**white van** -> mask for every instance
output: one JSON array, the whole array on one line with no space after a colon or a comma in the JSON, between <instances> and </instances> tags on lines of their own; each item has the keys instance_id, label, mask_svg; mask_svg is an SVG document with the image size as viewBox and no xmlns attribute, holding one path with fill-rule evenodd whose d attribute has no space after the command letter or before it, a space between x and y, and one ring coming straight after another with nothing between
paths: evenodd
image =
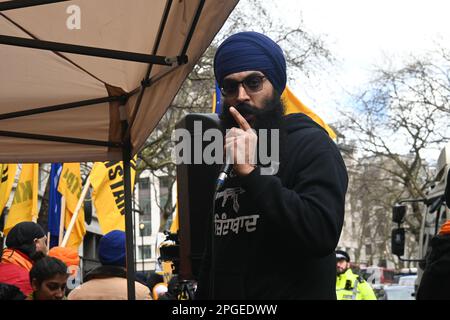
<instances>
[{"instance_id":1,"label":"white van","mask_svg":"<svg viewBox=\"0 0 450 320\"><path fill-rule=\"evenodd\" d=\"M399 282L398 285L403 286L412 286L414 287L416 279L417 279L417 275L409 275L407 276L402 276L399 278Z\"/></svg>"}]
</instances>

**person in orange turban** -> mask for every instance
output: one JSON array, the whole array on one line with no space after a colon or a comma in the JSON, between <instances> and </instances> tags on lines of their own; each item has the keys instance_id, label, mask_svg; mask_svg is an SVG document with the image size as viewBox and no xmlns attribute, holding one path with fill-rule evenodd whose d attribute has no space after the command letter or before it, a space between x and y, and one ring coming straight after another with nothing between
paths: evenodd
<instances>
[{"instance_id":1,"label":"person in orange turban","mask_svg":"<svg viewBox=\"0 0 450 320\"><path fill-rule=\"evenodd\" d=\"M78 266L80 261L80 259L77 250L73 248L59 247L58 246L50 249L49 253L48 251L48 256L54 257L64 262L68 267L73 266Z\"/></svg>"}]
</instances>

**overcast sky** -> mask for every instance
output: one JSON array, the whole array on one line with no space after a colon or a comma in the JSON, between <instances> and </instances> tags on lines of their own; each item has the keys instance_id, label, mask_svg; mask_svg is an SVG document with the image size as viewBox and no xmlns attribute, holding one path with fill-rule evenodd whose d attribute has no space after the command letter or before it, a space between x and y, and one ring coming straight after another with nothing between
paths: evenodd
<instances>
[{"instance_id":1,"label":"overcast sky","mask_svg":"<svg viewBox=\"0 0 450 320\"><path fill-rule=\"evenodd\" d=\"M346 97L343 88L353 91L363 87L369 76L374 64L381 64L384 56L400 59L410 54L419 54L430 48L437 41L450 47L450 1L440 0L338 0L278 0L274 3L278 15L284 18L289 24L297 25L300 18L308 31L314 34L322 35L332 52L338 60L337 68L329 74L323 73L311 79L300 79L295 83L291 83L294 92L308 105L327 121L331 123L337 115L336 108L345 104Z\"/></svg>"}]
</instances>

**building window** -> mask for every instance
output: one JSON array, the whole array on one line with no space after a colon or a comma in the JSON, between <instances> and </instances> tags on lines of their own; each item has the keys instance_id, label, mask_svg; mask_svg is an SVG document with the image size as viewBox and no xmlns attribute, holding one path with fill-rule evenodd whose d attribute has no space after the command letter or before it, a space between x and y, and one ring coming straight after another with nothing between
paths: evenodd
<instances>
[{"instance_id":1,"label":"building window","mask_svg":"<svg viewBox=\"0 0 450 320\"><path fill-rule=\"evenodd\" d=\"M145 246L139 246L139 256L141 260L144 259L151 259L152 255L151 254L151 246L147 245L143 245Z\"/></svg>"},{"instance_id":2,"label":"building window","mask_svg":"<svg viewBox=\"0 0 450 320\"><path fill-rule=\"evenodd\" d=\"M142 215L146 216L151 217L151 193L149 180L148 176L144 178L140 178L139 181L139 208Z\"/></svg>"},{"instance_id":3,"label":"building window","mask_svg":"<svg viewBox=\"0 0 450 320\"><path fill-rule=\"evenodd\" d=\"M149 236L152 234L151 217L151 192L149 178L145 177L139 179L139 209L140 216L139 221L145 225L143 232L141 230L142 236Z\"/></svg>"}]
</instances>

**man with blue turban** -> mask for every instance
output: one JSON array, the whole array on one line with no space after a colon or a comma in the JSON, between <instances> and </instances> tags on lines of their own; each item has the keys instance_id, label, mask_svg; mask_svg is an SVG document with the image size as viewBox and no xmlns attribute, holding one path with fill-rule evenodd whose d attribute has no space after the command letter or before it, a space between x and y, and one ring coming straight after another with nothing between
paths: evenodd
<instances>
[{"instance_id":1,"label":"man with blue turban","mask_svg":"<svg viewBox=\"0 0 450 320\"><path fill-rule=\"evenodd\" d=\"M215 203L209 226L206 248L196 294L196 299L336 299L335 285L336 277L334 251L339 239L343 223L345 196L348 180L346 168L338 149L325 130L304 114L293 114L285 116L281 96L286 86L286 63L282 49L267 36L254 32L240 32L229 37L218 47L214 61L214 72L223 97L221 120L227 131L224 148L227 161L233 165L228 178L215 194Z\"/></svg>"}]
</instances>

